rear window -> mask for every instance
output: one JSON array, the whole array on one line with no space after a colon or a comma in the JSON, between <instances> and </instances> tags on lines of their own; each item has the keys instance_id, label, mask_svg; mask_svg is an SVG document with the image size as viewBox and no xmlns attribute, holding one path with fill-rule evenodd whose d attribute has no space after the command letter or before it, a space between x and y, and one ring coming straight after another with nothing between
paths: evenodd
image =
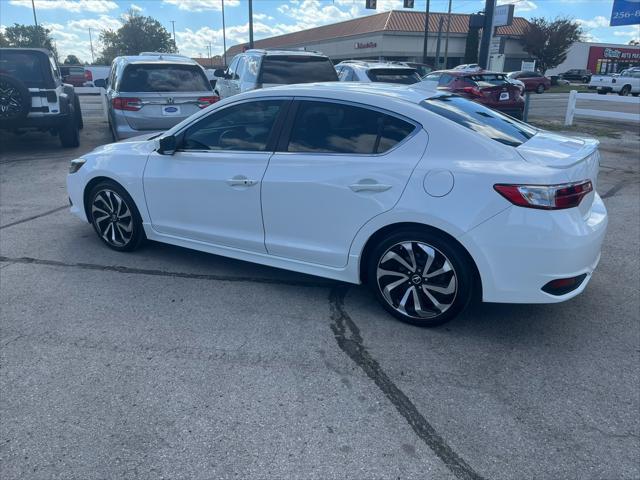
<instances>
[{"instance_id":1,"label":"rear window","mask_svg":"<svg viewBox=\"0 0 640 480\"><path fill-rule=\"evenodd\" d=\"M421 81L420 76L416 73L415 69L371 69L367 71L367 76L374 82L381 82L403 84L413 84Z\"/></svg>"},{"instance_id":2,"label":"rear window","mask_svg":"<svg viewBox=\"0 0 640 480\"><path fill-rule=\"evenodd\" d=\"M211 89L204 73L201 68L194 65L150 64L133 64L126 67L119 87L119 91L128 92L196 92L207 91Z\"/></svg>"},{"instance_id":3,"label":"rear window","mask_svg":"<svg viewBox=\"0 0 640 480\"><path fill-rule=\"evenodd\" d=\"M287 84L338 81L337 73L331 61L326 57L295 55L285 56L268 55L263 58L262 63L262 69L258 83L273 84Z\"/></svg>"},{"instance_id":4,"label":"rear window","mask_svg":"<svg viewBox=\"0 0 640 480\"><path fill-rule=\"evenodd\" d=\"M491 85L495 86L502 85L509 82L506 79L504 74L475 74L467 77L481 86L486 86Z\"/></svg>"},{"instance_id":5,"label":"rear window","mask_svg":"<svg viewBox=\"0 0 640 480\"><path fill-rule=\"evenodd\" d=\"M6 74L14 77L24 82L27 87L40 87L45 81L41 60L41 56L37 54L25 52L7 51L2 51L0 54L0 73Z\"/></svg>"},{"instance_id":6,"label":"rear window","mask_svg":"<svg viewBox=\"0 0 640 480\"><path fill-rule=\"evenodd\" d=\"M446 95L425 100L420 104L425 108L430 111L489 138L506 145L517 147L535 135L537 131L533 127L498 112L485 107L478 103L453 95Z\"/></svg>"}]
</instances>

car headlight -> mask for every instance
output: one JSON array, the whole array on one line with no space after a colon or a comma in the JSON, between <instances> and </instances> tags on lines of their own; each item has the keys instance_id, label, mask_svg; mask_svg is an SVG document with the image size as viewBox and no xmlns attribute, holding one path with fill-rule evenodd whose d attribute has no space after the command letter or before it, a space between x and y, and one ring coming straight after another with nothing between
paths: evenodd
<instances>
[{"instance_id":1,"label":"car headlight","mask_svg":"<svg viewBox=\"0 0 640 480\"><path fill-rule=\"evenodd\" d=\"M86 160L82 158L78 158L71 161L69 168L69 173L72 174L77 172L86 162Z\"/></svg>"}]
</instances>

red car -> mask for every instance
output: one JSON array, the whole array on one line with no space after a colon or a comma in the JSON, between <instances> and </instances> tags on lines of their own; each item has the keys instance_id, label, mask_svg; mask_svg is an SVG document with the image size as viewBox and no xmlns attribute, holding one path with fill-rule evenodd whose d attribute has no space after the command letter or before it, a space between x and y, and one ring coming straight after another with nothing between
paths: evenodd
<instances>
[{"instance_id":1,"label":"red car","mask_svg":"<svg viewBox=\"0 0 640 480\"><path fill-rule=\"evenodd\" d=\"M93 80L87 76L91 76L91 72L85 71L84 67L80 66L75 66L61 65L60 68L63 83L67 83L72 85L75 87L81 87L88 81Z\"/></svg>"},{"instance_id":2,"label":"red car","mask_svg":"<svg viewBox=\"0 0 640 480\"><path fill-rule=\"evenodd\" d=\"M516 71L508 74L507 76L511 79L517 79L524 83L525 87L525 91L534 91L540 94L549 89L551 85L551 80L538 72L526 71Z\"/></svg>"},{"instance_id":3,"label":"red car","mask_svg":"<svg viewBox=\"0 0 640 480\"><path fill-rule=\"evenodd\" d=\"M438 89L447 90L519 119L523 117L524 101L519 87L508 81L505 74L485 71L469 72L453 70L445 70L429 73L423 81L438 82Z\"/></svg>"}]
</instances>

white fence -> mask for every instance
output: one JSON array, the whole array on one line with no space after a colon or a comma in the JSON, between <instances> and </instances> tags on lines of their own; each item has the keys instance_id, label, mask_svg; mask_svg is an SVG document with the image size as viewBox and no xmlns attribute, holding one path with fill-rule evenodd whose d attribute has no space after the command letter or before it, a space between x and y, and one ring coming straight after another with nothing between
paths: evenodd
<instances>
[{"instance_id":1,"label":"white fence","mask_svg":"<svg viewBox=\"0 0 640 480\"><path fill-rule=\"evenodd\" d=\"M96 116L102 115L104 120L108 120L108 106L106 94L106 90L104 88L96 87L75 87L75 92L82 97L86 97L84 101L82 101L82 107L83 115ZM98 97L99 95L100 101L89 101L87 100L93 96Z\"/></svg>"},{"instance_id":2,"label":"white fence","mask_svg":"<svg viewBox=\"0 0 640 480\"><path fill-rule=\"evenodd\" d=\"M590 93L579 93L575 90L571 90L568 103L565 119L565 126L569 126L573 124L574 115L582 115L584 116L640 122L640 97L626 97L615 95L601 95ZM614 103L632 104L637 106L636 112L634 113L616 111L612 104L612 110L599 110L583 108L576 108L576 102L581 100Z\"/></svg>"}]
</instances>

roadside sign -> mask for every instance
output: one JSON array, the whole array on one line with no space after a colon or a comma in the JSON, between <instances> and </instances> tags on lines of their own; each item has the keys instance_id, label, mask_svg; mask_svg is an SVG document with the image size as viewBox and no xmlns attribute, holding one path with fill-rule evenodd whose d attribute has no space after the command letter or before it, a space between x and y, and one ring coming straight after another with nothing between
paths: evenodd
<instances>
[{"instance_id":1,"label":"roadside sign","mask_svg":"<svg viewBox=\"0 0 640 480\"><path fill-rule=\"evenodd\" d=\"M506 4L504 5L500 5L495 7L494 11L493 22L493 28L497 27L511 25L513 20L515 4Z\"/></svg>"},{"instance_id":2,"label":"roadside sign","mask_svg":"<svg viewBox=\"0 0 640 480\"><path fill-rule=\"evenodd\" d=\"M492 55L500 54L504 52L504 38L500 36L494 36L491 40L489 48L489 54Z\"/></svg>"},{"instance_id":3,"label":"roadside sign","mask_svg":"<svg viewBox=\"0 0 640 480\"><path fill-rule=\"evenodd\" d=\"M521 71L535 71L536 63L535 59L534 61L522 61L521 64Z\"/></svg>"},{"instance_id":4,"label":"roadside sign","mask_svg":"<svg viewBox=\"0 0 640 480\"><path fill-rule=\"evenodd\" d=\"M640 0L614 0L610 22L610 26L616 26L640 24Z\"/></svg>"}]
</instances>

